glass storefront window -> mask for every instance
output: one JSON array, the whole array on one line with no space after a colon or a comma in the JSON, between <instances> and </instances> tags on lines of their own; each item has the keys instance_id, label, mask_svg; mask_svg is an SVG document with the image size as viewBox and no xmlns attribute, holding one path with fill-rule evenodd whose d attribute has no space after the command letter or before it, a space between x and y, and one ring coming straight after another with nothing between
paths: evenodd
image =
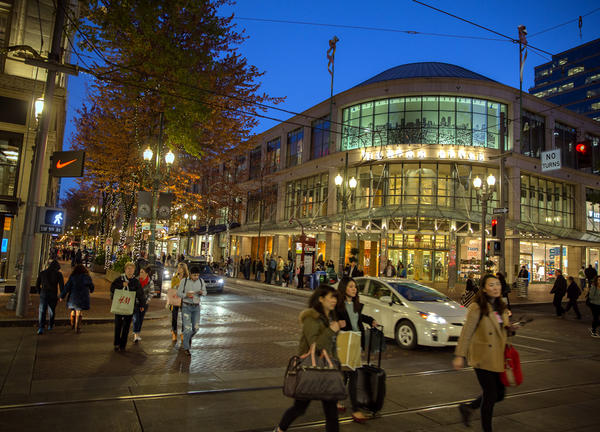
<instances>
[{"instance_id":1,"label":"glass storefront window","mask_svg":"<svg viewBox=\"0 0 600 432\"><path fill-rule=\"evenodd\" d=\"M597 190L586 188L586 231L600 232L600 190Z\"/></svg>"},{"instance_id":2,"label":"glass storefront window","mask_svg":"<svg viewBox=\"0 0 600 432\"><path fill-rule=\"evenodd\" d=\"M433 235L429 234L414 234L388 234L388 259L398 268L399 264L402 264L406 270L407 277L412 279L430 282L447 280L448 274L448 236L444 234Z\"/></svg>"},{"instance_id":3,"label":"glass storefront window","mask_svg":"<svg viewBox=\"0 0 600 432\"><path fill-rule=\"evenodd\" d=\"M23 136L21 134L17 134L5 132L0 132L0 196L14 197L16 193L17 179L20 155Z\"/></svg>"},{"instance_id":4,"label":"glass storefront window","mask_svg":"<svg viewBox=\"0 0 600 432\"><path fill-rule=\"evenodd\" d=\"M343 109L342 150L348 150L365 147L401 144L439 143L453 145L484 147L497 149L499 145L500 113L507 113L507 105L496 102L479 99L432 95L385 99L367 102Z\"/></svg>"},{"instance_id":5,"label":"glass storefront window","mask_svg":"<svg viewBox=\"0 0 600 432\"><path fill-rule=\"evenodd\" d=\"M552 282L556 277L556 270L561 269L564 273L568 265L567 256L567 251L568 247L549 243L530 242L520 241L520 265L525 265L531 275L529 277L531 282ZM562 252L562 260L561 257L561 250Z\"/></svg>"}]
</instances>

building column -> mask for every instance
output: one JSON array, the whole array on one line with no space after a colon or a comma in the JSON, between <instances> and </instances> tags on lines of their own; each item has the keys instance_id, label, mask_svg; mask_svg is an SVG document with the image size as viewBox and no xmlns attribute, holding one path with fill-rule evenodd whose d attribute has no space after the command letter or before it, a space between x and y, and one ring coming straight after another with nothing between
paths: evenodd
<instances>
[{"instance_id":1,"label":"building column","mask_svg":"<svg viewBox=\"0 0 600 432\"><path fill-rule=\"evenodd\" d=\"M338 262L340 249L340 233L327 232L326 235L327 248L326 249L326 256L325 261L333 260L337 271Z\"/></svg>"},{"instance_id":2,"label":"building column","mask_svg":"<svg viewBox=\"0 0 600 432\"><path fill-rule=\"evenodd\" d=\"M582 266L585 266L586 259L585 254L585 247L579 246L567 246L567 262L568 260L566 271L567 275L573 276L577 283L579 283L578 277L578 273Z\"/></svg>"}]
</instances>

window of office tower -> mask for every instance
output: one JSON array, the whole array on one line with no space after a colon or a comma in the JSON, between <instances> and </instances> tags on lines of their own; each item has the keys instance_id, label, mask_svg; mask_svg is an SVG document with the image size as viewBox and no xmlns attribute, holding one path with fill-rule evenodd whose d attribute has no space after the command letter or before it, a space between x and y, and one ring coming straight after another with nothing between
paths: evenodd
<instances>
[{"instance_id":1,"label":"window of office tower","mask_svg":"<svg viewBox=\"0 0 600 432\"><path fill-rule=\"evenodd\" d=\"M521 214L521 221L526 224L536 225L541 224L569 228L573 228L574 220L574 186L557 181L548 180L534 176L526 175L521 175L521 200L520 204Z\"/></svg>"},{"instance_id":2,"label":"window of office tower","mask_svg":"<svg viewBox=\"0 0 600 432\"><path fill-rule=\"evenodd\" d=\"M261 160L262 150L260 145L258 147L250 151L249 177L249 179L254 179L259 177L261 172Z\"/></svg>"},{"instance_id":3,"label":"window of office tower","mask_svg":"<svg viewBox=\"0 0 600 432\"><path fill-rule=\"evenodd\" d=\"M303 130L303 128L299 128L287 134L287 146L286 167L290 167L300 165L302 161Z\"/></svg>"},{"instance_id":4,"label":"window of office tower","mask_svg":"<svg viewBox=\"0 0 600 432\"><path fill-rule=\"evenodd\" d=\"M311 159L316 159L329 154L330 128L329 116L327 116L312 122L311 139Z\"/></svg>"},{"instance_id":5,"label":"window of office tower","mask_svg":"<svg viewBox=\"0 0 600 432\"><path fill-rule=\"evenodd\" d=\"M538 158L541 156L541 151L545 150L545 119L542 117L528 111L523 111L521 146L520 150L522 155Z\"/></svg>"},{"instance_id":6,"label":"window of office tower","mask_svg":"<svg viewBox=\"0 0 600 432\"><path fill-rule=\"evenodd\" d=\"M348 150L365 147L401 144L439 143L449 145L484 147L497 149L499 145L500 121L500 113L507 114L507 105L482 99L448 96L413 96L384 99L366 102L343 109L342 150Z\"/></svg>"},{"instance_id":7,"label":"window of office tower","mask_svg":"<svg viewBox=\"0 0 600 432\"><path fill-rule=\"evenodd\" d=\"M285 218L288 219L293 217L300 218L306 218L318 216L325 216L327 212L328 184L329 178L328 173L318 175L291 181L286 184L285 203Z\"/></svg>"}]
</instances>

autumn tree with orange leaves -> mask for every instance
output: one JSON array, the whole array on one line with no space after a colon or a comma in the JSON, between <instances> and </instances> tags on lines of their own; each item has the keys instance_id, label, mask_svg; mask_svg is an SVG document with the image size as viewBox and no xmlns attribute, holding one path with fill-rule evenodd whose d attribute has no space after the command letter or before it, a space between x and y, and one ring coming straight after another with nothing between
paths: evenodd
<instances>
[{"instance_id":1,"label":"autumn tree with orange leaves","mask_svg":"<svg viewBox=\"0 0 600 432\"><path fill-rule=\"evenodd\" d=\"M247 62L238 50L245 37L232 22L233 16L219 17L219 9L234 2L227 0L133 0L125 2L88 0L82 10L82 19L76 25L81 34L79 46L97 57L91 68L96 79L90 90L90 101L80 112L73 141L76 147L86 151L86 177L82 180L106 196L106 202L116 203L103 217L114 220L120 212L125 233L135 205L136 190L150 188L150 175L140 155L148 140L158 135L158 118L164 114L164 143L177 154L176 162L168 176L164 176L161 189L173 191L176 198L175 209L193 206L200 212L207 212L211 198L221 205L237 194L234 181L229 177L222 178L208 190L216 191L220 188L226 191L215 199L193 193L192 185L217 166L230 164L247 151L252 130L257 124L256 115L264 109L264 105L282 101L259 92L261 72ZM217 180L213 175L208 180Z\"/></svg>"}]
</instances>

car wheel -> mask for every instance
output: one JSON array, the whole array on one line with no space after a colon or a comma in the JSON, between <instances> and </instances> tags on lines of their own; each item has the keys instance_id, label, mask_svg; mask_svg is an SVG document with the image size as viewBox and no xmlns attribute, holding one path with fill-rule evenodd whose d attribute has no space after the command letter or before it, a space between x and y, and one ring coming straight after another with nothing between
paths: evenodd
<instances>
[{"instance_id":1,"label":"car wheel","mask_svg":"<svg viewBox=\"0 0 600 432\"><path fill-rule=\"evenodd\" d=\"M402 348L408 350L414 349L417 344L417 334L414 326L411 322L407 320L403 320L396 325L395 336L396 343Z\"/></svg>"}]
</instances>

